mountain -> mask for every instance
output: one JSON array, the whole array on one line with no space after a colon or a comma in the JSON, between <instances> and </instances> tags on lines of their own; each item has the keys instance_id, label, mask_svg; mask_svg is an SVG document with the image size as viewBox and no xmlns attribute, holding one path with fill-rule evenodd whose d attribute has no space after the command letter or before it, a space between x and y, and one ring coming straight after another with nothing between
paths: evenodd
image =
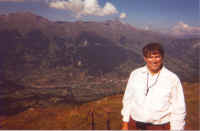
<instances>
[{"instance_id":1,"label":"mountain","mask_svg":"<svg viewBox=\"0 0 200 131\"><path fill-rule=\"evenodd\" d=\"M166 50L165 62L167 67L178 74L184 81L198 81L198 54L199 46L195 46L200 40L200 38L180 39L160 34L156 32L140 30L128 24L115 20L110 20L103 22L88 21L64 22L54 22L40 16L38 16L29 12L19 12L17 13L11 13L7 15L0 15L0 39L1 43L0 48L0 66L3 70L1 72L3 78L19 84L31 86L38 85L66 83L75 79L79 80L80 74L84 74L84 77L95 76L105 76L109 74L114 77L122 77L127 78L132 70L144 64L141 52L142 47L149 42L161 42Z\"/></svg>"},{"instance_id":2,"label":"mountain","mask_svg":"<svg viewBox=\"0 0 200 131\"><path fill-rule=\"evenodd\" d=\"M182 81L190 81L194 82L198 81L198 56L200 37L192 38L179 38L168 36L155 32L138 29L128 24L115 20L110 20L103 22L88 21L64 22L54 22L40 16L27 12L19 12L5 15L0 15L0 94L0 104L3 105L0 109L0 115L11 115L29 109L37 107L46 107L52 105L63 104L79 104L99 99L104 97L123 93L130 73L134 69L144 65L143 57L141 52L144 45L150 42L158 42L162 43L165 49L165 65L179 76Z\"/></svg>"}]
</instances>

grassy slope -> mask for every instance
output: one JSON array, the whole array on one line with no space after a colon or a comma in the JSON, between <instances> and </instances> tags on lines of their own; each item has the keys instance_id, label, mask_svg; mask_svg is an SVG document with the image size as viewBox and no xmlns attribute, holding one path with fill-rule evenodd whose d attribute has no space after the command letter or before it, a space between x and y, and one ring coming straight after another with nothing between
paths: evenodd
<instances>
[{"instance_id":1,"label":"grassy slope","mask_svg":"<svg viewBox=\"0 0 200 131\"><path fill-rule=\"evenodd\" d=\"M110 116L110 129L115 130L120 129L121 125L121 117L120 112L122 107L121 103L122 99L122 95L115 95L117 96L112 96L104 98L100 100L80 105L69 106L65 105L59 105L46 108L31 108L26 111L13 116L0 116L0 129L66 129L74 129L78 130L91 129L91 110L94 110L95 128L99 130L107 129L107 120ZM199 120L199 116L198 112L199 100L198 94L200 85L197 84L183 83L187 107L186 129L195 130L200 129L199 124L198 126ZM108 116L108 112L110 112Z\"/></svg>"}]
</instances>

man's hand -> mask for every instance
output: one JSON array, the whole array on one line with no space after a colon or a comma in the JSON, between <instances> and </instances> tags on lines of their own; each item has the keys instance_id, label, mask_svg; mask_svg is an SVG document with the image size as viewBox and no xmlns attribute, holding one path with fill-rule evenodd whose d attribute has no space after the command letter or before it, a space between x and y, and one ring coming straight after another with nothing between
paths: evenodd
<instances>
[{"instance_id":1,"label":"man's hand","mask_svg":"<svg viewBox=\"0 0 200 131\"><path fill-rule=\"evenodd\" d=\"M123 122L122 125L122 129L120 130L128 130L128 122Z\"/></svg>"}]
</instances>

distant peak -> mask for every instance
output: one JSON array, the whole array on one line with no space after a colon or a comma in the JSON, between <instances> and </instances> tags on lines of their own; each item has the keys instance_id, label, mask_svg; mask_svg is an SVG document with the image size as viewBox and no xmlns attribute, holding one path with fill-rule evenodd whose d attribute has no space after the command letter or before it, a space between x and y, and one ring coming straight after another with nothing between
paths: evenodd
<instances>
[{"instance_id":1,"label":"distant peak","mask_svg":"<svg viewBox=\"0 0 200 131\"><path fill-rule=\"evenodd\" d=\"M114 19L112 20L106 20L105 23L111 23L120 24L124 24L118 19Z\"/></svg>"},{"instance_id":2,"label":"distant peak","mask_svg":"<svg viewBox=\"0 0 200 131\"><path fill-rule=\"evenodd\" d=\"M27 16L37 16L31 12L27 11L22 11L24 12L20 12L8 13L8 16L18 15Z\"/></svg>"},{"instance_id":3,"label":"distant peak","mask_svg":"<svg viewBox=\"0 0 200 131\"><path fill-rule=\"evenodd\" d=\"M48 19L47 19L43 17L28 11L24 11L26 12L19 12L9 13L5 15L4 13L4 15L0 15L0 17L14 20L23 21L21 20L33 22L34 21L38 22L39 21L48 22Z\"/></svg>"}]
</instances>

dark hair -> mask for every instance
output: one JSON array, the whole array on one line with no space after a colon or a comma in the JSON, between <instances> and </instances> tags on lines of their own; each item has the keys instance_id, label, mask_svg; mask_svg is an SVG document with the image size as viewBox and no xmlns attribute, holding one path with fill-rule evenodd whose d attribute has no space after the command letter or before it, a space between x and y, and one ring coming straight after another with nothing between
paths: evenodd
<instances>
[{"instance_id":1,"label":"dark hair","mask_svg":"<svg viewBox=\"0 0 200 131\"><path fill-rule=\"evenodd\" d=\"M144 57L148 57L149 54L155 54L159 53L163 58L164 56L164 52L163 48L160 43L150 43L146 45L143 47L143 55Z\"/></svg>"}]
</instances>

